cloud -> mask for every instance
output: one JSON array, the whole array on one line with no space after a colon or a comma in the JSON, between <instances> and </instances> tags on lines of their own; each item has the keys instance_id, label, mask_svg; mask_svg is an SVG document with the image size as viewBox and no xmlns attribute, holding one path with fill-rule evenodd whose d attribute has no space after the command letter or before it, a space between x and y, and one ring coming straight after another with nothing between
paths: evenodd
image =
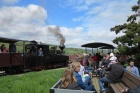
<instances>
[{"instance_id":1,"label":"cloud","mask_svg":"<svg viewBox=\"0 0 140 93\"><path fill-rule=\"evenodd\" d=\"M96 0L67 0L64 2L63 6L62 5L62 4L60 5L62 6L63 8L65 3L66 8L67 6L70 7L71 7L77 11L77 12L82 11L88 10L92 4L96 2Z\"/></svg>"},{"instance_id":2,"label":"cloud","mask_svg":"<svg viewBox=\"0 0 140 93\"><path fill-rule=\"evenodd\" d=\"M112 0L111 2L107 0L105 1L102 0L102 2L101 4L101 0L94 0L94 2L91 2L88 10L83 10L83 16L81 16L73 19L76 19L72 21L77 22L81 22L84 24L82 25L84 29L87 33L87 37L89 37L91 41L106 42L110 43L116 46L116 45L112 43L112 41L115 37L123 35L123 33L121 33L117 35L113 32L110 32L110 28L114 27L114 26L122 24L126 22L128 16L130 16L132 14L131 7L137 3L137 1L135 2L132 0L126 1L128 0L120 1ZM75 5L72 6L75 7ZM82 19L82 20L80 19L81 17Z\"/></svg>"},{"instance_id":3,"label":"cloud","mask_svg":"<svg viewBox=\"0 0 140 93\"><path fill-rule=\"evenodd\" d=\"M24 7L14 6L5 6L1 8L0 9L0 33L1 37L13 38L16 39L31 40L35 40L39 42L41 41L42 42L50 44L54 44L58 45L60 44L59 41L55 35L49 31L48 32L48 28L53 28L56 26L54 25L49 25L45 24L45 22L47 19L47 12L43 7L36 5L31 4L29 5ZM70 47L78 47L83 43L81 42L85 42L87 40L81 39L79 39L83 36L85 37L83 32L84 28L82 27L69 28L65 27L59 27L61 32L64 36L66 40L66 42L65 44ZM78 42L80 43L75 43ZM10 12L7 12L8 11Z\"/></svg>"},{"instance_id":4,"label":"cloud","mask_svg":"<svg viewBox=\"0 0 140 93\"><path fill-rule=\"evenodd\" d=\"M26 36L31 37L33 35L34 35L38 36L40 33L40 29L42 29L42 26L45 22L46 17L47 19L47 11L45 11L42 7L35 5L34 5L31 4L26 7L13 6L5 7L7 6L0 8L0 32L1 32L3 37L13 37L17 38L22 37L28 37ZM7 36L8 35L10 36Z\"/></svg>"},{"instance_id":5,"label":"cloud","mask_svg":"<svg viewBox=\"0 0 140 93\"><path fill-rule=\"evenodd\" d=\"M4 4L5 5L12 5L18 2L20 0L1 0L0 3Z\"/></svg>"},{"instance_id":6,"label":"cloud","mask_svg":"<svg viewBox=\"0 0 140 93\"><path fill-rule=\"evenodd\" d=\"M110 28L123 23L126 22L127 16L131 15L132 14L131 10L131 6L136 4L137 0L135 3L134 0L122 0L124 1L115 0L109 1L111 0L68 0L67 7L72 7L74 13L80 13L80 15L76 17L70 19L74 21L72 22L79 22L83 25L80 25L76 27L65 27L63 26L59 27L61 32L67 41L65 43L66 47L82 47L80 46L86 43L97 42L103 42L113 44L112 41L115 37L123 35L121 32L119 35L117 35L113 32L110 32ZM50 25L46 24L47 16L48 18L47 10L44 9L44 7L32 4L26 6L22 7L18 6L4 6L0 8L0 35L3 37L13 38L17 39L34 40L38 41L39 42L46 42L44 43L59 45L59 42L53 33L50 33L48 30L49 27L55 27L55 23ZM86 6L87 7L82 9L82 6Z\"/></svg>"},{"instance_id":7,"label":"cloud","mask_svg":"<svg viewBox=\"0 0 140 93\"><path fill-rule=\"evenodd\" d=\"M83 18L83 16L81 17L71 19L75 22L81 21Z\"/></svg>"}]
</instances>

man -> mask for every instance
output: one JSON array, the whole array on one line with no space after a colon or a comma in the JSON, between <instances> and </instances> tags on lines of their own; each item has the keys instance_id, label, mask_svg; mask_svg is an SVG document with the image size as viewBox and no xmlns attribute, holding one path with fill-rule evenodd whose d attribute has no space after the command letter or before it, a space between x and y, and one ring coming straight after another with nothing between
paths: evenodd
<instances>
[{"instance_id":1,"label":"man","mask_svg":"<svg viewBox=\"0 0 140 93\"><path fill-rule=\"evenodd\" d=\"M131 59L129 65L130 63L130 65L126 67L126 70L133 73L134 74L138 76L139 76L139 71L137 67L135 66L134 65L134 61L135 60Z\"/></svg>"},{"instance_id":2,"label":"man","mask_svg":"<svg viewBox=\"0 0 140 93\"><path fill-rule=\"evenodd\" d=\"M107 74L108 75L100 79L99 80L98 82L100 87L101 93L106 93L106 89L104 88L106 88L108 83L112 83L117 82L120 77L121 79L122 74L123 76L124 69L120 62L117 62L117 59L115 64L111 64L107 70L107 71L111 71ZM104 86L103 84L104 82Z\"/></svg>"},{"instance_id":3,"label":"man","mask_svg":"<svg viewBox=\"0 0 140 93\"><path fill-rule=\"evenodd\" d=\"M43 53L42 48L39 48L38 52L38 56L43 56Z\"/></svg>"}]
</instances>

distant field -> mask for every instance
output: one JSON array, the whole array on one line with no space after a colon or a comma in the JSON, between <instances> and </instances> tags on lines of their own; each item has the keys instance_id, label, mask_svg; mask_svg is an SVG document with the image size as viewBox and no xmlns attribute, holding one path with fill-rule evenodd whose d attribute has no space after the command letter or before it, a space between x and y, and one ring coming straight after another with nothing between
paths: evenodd
<instances>
[{"instance_id":1,"label":"distant field","mask_svg":"<svg viewBox=\"0 0 140 93\"><path fill-rule=\"evenodd\" d=\"M37 72L32 72L19 75L12 75L4 76L0 77L0 93L49 93L49 89L62 77L62 74L64 70L64 68L58 69L48 70L44 70Z\"/></svg>"},{"instance_id":2,"label":"distant field","mask_svg":"<svg viewBox=\"0 0 140 93\"><path fill-rule=\"evenodd\" d=\"M72 48L66 48L65 50L65 54L69 54L78 53L76 52L84 53L86 51L84 49Z\"/></svg>"},{"instance_id":3,"label":"distant field","mask_svg":"<svg viewBox=\"0 0 140 93\"><path fill-rule=\"evenodd\" d=\"M65 49L65 54L69 54L78 53L76 52L84 53L85 51L85 49L75 48L65 48L64 51ZM17 48L17 52L18 51L22 52L23 50L23 42L19 42L15 43L15 44ZM5 44L6 47L9 48L9 44L7 43L0 43L0 47L2 44ZM58 47L57 49L59 49Z\"/></svg>"}]
</instances>

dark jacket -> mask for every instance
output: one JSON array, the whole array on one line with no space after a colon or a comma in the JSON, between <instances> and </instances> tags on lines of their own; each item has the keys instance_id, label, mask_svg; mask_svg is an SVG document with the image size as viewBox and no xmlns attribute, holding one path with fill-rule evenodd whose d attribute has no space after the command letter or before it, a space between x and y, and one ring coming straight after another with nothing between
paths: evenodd
<instances>
[{"instance_id":1,"label":"dark jacket","mask_svg":"<svg viewBox=\"0 0 140 93\"><path fill-rule=\"evenodd\" d=\"M110 62L110 60L105 58L104 58L102 62L102 66L103 64L106 68Z\"/></svg>"},{"instance_id":2,"label":"dark jacket","mask_svg":"<svg viewBox=\"0 0 140 93\"><path fill-rule=\"evenodd\" d=\"M77 83L71 83L70 85L65 88L64 88L60 86L61 89L70 89L77 90L81 90L81 89Z\"/></svg>"},{"instance_id":3,"label":"dark jacket","mask_svg":"<svg viewBox=\"0 0 140 93\"><path fill-rule=\"evenodd\" d=\"M108 78L106 79L108 79L112 82L117 82L119 78L121 78L123 74L124 70L123 65L122 67L121 63L117 62L119 63L117 63L110 65L110 67L106 70L110 71L106 77Z\"/></svg>"}]
</instances>

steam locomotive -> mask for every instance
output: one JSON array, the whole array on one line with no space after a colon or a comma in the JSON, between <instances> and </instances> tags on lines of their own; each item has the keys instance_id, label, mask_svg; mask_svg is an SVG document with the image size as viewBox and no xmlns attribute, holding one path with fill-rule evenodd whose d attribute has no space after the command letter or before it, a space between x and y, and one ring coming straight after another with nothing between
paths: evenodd
<instances>
[{"instance_id":1,"label":"steam locomotive","mask_svg":"<svg viewBox=\"0 0 140 93\"><path fill-rule=\"evenodd\" d=\"M9 44L9 52L5 53L0 52L0 69L1 71L5 71L7 73L11 73L9 74L20 72L18 71L23 71L27 69L34 70L39 70L51 68L62 67L67 65L67 60L68 62L69 58L68 56L64 54L64 48L65 48L64 44L61 44L59 47L60 48L59 51L57 46L45 44L40 44L35 41L30 41L22 40L12 39L0 37L0 42L6 43L10 43ZM19 53L18 53L15 51L15 43L19 41L22 41L23 43L23 52ZM40 57L38 51L40 48L42 48L42 51L43 55L41 56ZM25 44L25 42L28 42L28 44ZM12 44L14 44L13 46L10 46Z\"/></svg>"}]
</instances>

